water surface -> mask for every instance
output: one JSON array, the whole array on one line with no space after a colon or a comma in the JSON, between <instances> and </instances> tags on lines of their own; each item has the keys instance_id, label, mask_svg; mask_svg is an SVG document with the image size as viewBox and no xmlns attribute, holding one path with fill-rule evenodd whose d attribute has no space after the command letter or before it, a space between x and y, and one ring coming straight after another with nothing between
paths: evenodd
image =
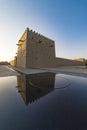
<instances>
[{"instance_id":1,"label":"water surface","mask_svg":"<svg viewBox=\"0 0 87 130\"><path fill-rule=\"evenodd\" d=\"M86 130L87 128L87 78L76 76L62 74L46 73L42 73L38 74L32 74L28 75L12 76L8 77L0 78L0 130L52 130Z\"/></svg>"}]
</instances>

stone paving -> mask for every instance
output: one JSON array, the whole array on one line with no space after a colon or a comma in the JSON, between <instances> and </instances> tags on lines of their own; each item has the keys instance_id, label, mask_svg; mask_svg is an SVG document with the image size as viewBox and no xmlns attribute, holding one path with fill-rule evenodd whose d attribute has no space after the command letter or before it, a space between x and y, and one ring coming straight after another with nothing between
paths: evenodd
<instances>
[{"instance_id":1,"label":"stone paving","mask_svg":"<svg viewBox=\"0 0 87 130\"><path fill-rule=\"evenodd\" d=\"M0 65L0 77L4 77L9 76L19 75L19 73L14 70L13 69L8 67L9 66L4 65Z\"/></svg>"},{"instance_id":2,"label":"stone paving","mask_svg":"<svg viewBox=\"0 0 87 130\"><path fill-rule=\"evenodd\" d=\"M23 69L25 68L20 68L12 67L13 69L23 74L28 74L37 73L50 72L57 73L68 74L72 75L83 76L87 77L87 68L84 66L66 66L68 67L64 67L52 68L42 68L34 69L36 68L32 69L34 68Z\"/></svg>"},{"instance_id":3,"label":"stone paving","mask_svg":"<svg viewBox=\"0 0 87 130\"><path fill-rule=\"evenodd\" d=\"M39 69L35 68L34 69L32 68L26 69L22 68L18 68L10 66L6 66L2 65L0 67L0 77L6 76L10 76L24 74L29 74L40 73L47 72L60 73L74 75L83 76L87 77L87 68L84 66L73 66L65 67L51 68L37 68Z\"/></svg>"}]
</instances>

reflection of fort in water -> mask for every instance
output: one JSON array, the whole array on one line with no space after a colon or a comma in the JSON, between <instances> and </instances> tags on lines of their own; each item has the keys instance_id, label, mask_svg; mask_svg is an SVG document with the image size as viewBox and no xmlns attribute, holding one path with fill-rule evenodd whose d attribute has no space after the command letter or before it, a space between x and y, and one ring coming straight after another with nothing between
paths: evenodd
<instances>
[{"instance_id":1,"label":"reflection of fort in water","mask_svg":"<svg viewBox=\"0 0 87 130\"><path fill-rule=\"evenodd\" d=\"M26 105L28 105L28 103L31 103L43 96L47 95L48 93L54 90L55 82L55 74L53 73L38 73L38 74L22 75L18 76L17 78L18 86L18 90L20 93Z\"/></svg>"}]
</instances>

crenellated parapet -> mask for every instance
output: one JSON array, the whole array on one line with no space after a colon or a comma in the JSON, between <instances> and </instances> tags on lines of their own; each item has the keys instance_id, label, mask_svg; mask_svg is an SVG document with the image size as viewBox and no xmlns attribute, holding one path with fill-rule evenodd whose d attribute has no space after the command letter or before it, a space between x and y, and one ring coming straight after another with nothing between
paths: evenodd
<instances>
[{"instance_id":1,"label":"crenellated parapet","mask_svg":"<svg viewBox=\"0 0 87 130\"><path fill-rule=\"evenodd\" d=\"M32 30L33 29L26 28L26 31L30 31L28 32L34 36L41 38L46 39L53 42L55 41L51 39L37 32Z\"/></svg>"}]
</instances>

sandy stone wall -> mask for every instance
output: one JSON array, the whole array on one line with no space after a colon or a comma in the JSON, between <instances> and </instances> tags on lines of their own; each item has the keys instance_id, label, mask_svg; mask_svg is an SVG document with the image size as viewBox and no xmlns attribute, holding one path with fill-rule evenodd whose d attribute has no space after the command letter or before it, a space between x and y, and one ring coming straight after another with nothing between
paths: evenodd
<instances>
[{"instance_id":1,"label":"sandy stone wall","mask_svg":"<svg viewBox=\"0 0 87 130\"><path fill-rule=\"evenodd\" d=\"M54 41L37 33L33 32L27 28L27 29L24 33L20 39L18 43L18 47L17 62L17 67L30 68L34 68L49 67L54 67L55 65L54 66L55 60L54 62L55 58L55 46Z\"/></svg>"},{"instance_id":2,"label":"sandy stone wall","mask_svg":"<svg viewBox=\"0 0 87 130\"><path fill-rule=\"evenodd\" d=\"M63 66L82 66L86 64L83 62L72 60L61 58L55 58L56 66L54 67Z\"/></svg>"},{"instance_id":3,"label":"sandy stone wall","mask_svg":"<svg viewBox=\"0 0 87 130\"><path fill-rule=\"evenodd\" d=\"M14 66L14 60L11 60L10 63L10 65Z\"/></svg>"},{"instance_id":4,"label":"sandy stone wall","mask_svg":"<svg viewBox=\"0 0 87 130\"><path fill-rule=\"evenodd\" d=\"M17 67L21 67L26 68L26 45L27 39L26 40L27 36L27 35L26 31L25 31L18 43L17 45L18 45L17 58Z\"/></svg>"},{"instance_id":5,"label":"sandy stone wall","mask_svg":"<svg viewBox=\"0 0 87 130\"><path fill-rule=\"evenodd\" d=\"M15 66L17 65L17 57L15 55L14 60L12 60L10 61L10 65Z\"/></svg>"},{"instance_id":6,"label":"sandy stone wall","mask_svg":"<svg viewBox=\"0 0 87 130\"><path fill-rule=\"evenodd\" d=\"M54 63L53 65L55 58L55 50L54 41L47 38L43 36L38 34L31 31L29 31L28 34L28 39L26 47L27 48L26 53L26 65L27 69L29 67L35 68L38 67L36 68L47 67L54 67Z\"/></svg>"},{"instance_id":7,"label":"sandy stone wall","mask_svg":"<svg viewBox=\"0 0 87 130\"><path fill-rule=\"evenodd\" d=\"M74 61L76 60L71 60L60 58L56 58L55 55L55 42L52 40L44 36L32 31L27 28L22 36L19 41L17 45L18 45L17 60L17 67L30 68L54 68L60 66L74 66L78 65L80 66L84 65L84 62Z\"/></svg>"}]
</instances>

